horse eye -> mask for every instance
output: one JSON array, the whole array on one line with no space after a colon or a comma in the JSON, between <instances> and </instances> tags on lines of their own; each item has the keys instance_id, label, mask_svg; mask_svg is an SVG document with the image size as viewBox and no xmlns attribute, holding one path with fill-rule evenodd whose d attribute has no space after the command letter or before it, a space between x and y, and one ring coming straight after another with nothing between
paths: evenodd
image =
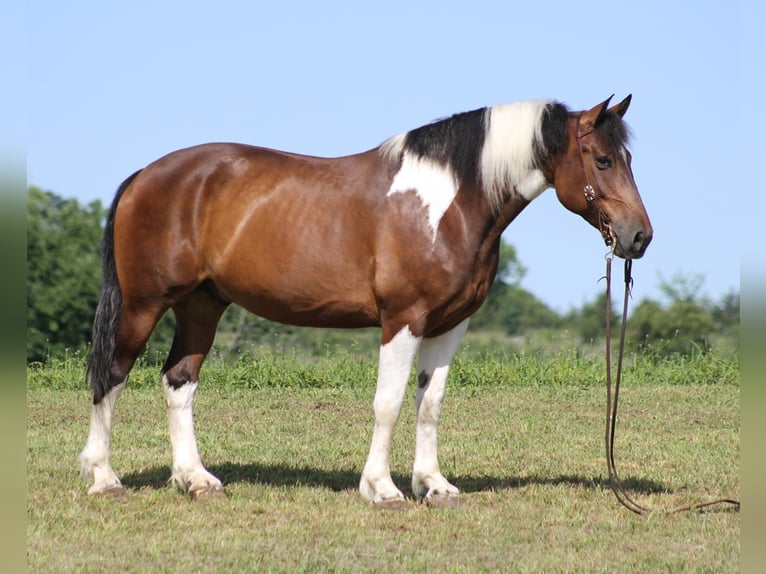
<instances>
[{"instance_id":1,"label":"horse eye","mask_svg":"<svg viewBox=\"0 0 766 574\"><path fill-rule=\"evenodd\" d=\"M612 166L612 159L608 156L600 156L596 158L596 164L599 169L603 170L608 168Z\"/></svg>"}]
</instances>

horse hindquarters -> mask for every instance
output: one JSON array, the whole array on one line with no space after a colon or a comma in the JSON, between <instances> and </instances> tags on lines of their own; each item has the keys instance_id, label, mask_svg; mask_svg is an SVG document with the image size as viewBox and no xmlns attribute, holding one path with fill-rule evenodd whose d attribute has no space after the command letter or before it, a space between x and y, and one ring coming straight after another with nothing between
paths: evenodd
<instances>
[{"instance_id":1,"label":"horse hindquarters","mask_svg":"<svg viewBox=\"0 0 766 574\"><path fill-rule=\"evenodd\" d=\"M129 372L163 314L172 306L177 322L174 344L162 372L172 440L174 445L174 483L193 492L201 490L200 485L221 484L214 476L199 478L206 474L199 461L191 421L191 412L200 366L212 343L218 321L226 305L212 294L205 283L197 285L198 278L184 283L176 282L173 289L159 282L169 274L157 272L159 248L148 249L146 244L154 235L141 226L147 210L136 206L136 195L141 193L132 184L138 173L125 180L118 190L106 223L102 253L103 285L94 323L92 348L88 363L88 377L93 390L93 403L89 435L86 445L79 458L83 475L93 479L89 494L124 493L119 479L111 467L110 452L112 421L116 402L126 383ZM164 225L156 216L152 221L157 225ZM115 226L119 203L119 220Z\"/></svg>"},{"instance_id":2,"label":"horse hindquarters","mask_svg":"<svg viewBox=\"0 0 766 574\"><path fill-rule=\"evenodd\" d=\"M106 222L102 250L103 281L99 302L94 320L92 345L87 367L87 377L94 392L89 434L86 445L79 457L82 475L93 480L89 494L125 495L121 484L111 465L110 452L112 421L116 402L126 383L128 374L159 319L167 308L160 305L134 304L130 299L124 300L121 286L118 279L114 245L114 224L117 205L124 192L139 172L136 172L121 185L116 194Z\"/></svg>"}]
</instances>

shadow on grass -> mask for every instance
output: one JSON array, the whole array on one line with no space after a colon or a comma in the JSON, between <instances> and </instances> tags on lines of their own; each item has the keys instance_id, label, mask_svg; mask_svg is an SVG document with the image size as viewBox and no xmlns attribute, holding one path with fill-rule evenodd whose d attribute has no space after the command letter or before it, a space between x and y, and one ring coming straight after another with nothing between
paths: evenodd
<instances>
[{"instance_id":1,"label":"shadow on grass","mask_svg":"<svg viewBox=\"0 0 766 574\"><path fill-rule=\"evenodd\" d=\"M361 471L353 470L329 470L306 467L295 467L284 465L226 463L208 467L209 471L218 477L224 484L245 483L259 484L277 487L292 486L322 487L338 492L357 489ZM549 486L565 485L589 489L610 489L608 478L573 475L545 476L535 475L520 477L475 476L446 477L465 493L472 493L498 490L519 489L532 485ZM121 480L126 488L137 489L146 487L161 488L167 484L170 474L169 467L156 467L139 472L125 475ZM626 491L641 494L672 493L673 491L661 483L643 478L628 478L623 481ZM406 493L410 492L410 476L393 472L392 479Z\"/></svg>"},{"instance_id":2,"label":"shadow on grass","mask_svg":"<svg viewBox=\"0 0 766 574\"><path fill-rule=\"evenodd\" d=\"M595 490L611 488L609 479L605 477L588 477L577 475L570 475L548 476L533 475L525 477L500 477L484 476L480 477L472 476L454 477L453 482L459 486L464 493L511 489L520 489L531 485L552 486L565 485ZM655 494L662 493L671 494L673 490L661 483L650 479L632 477L622 480L626 491L638 494Z\"/></svg>"}]
</instances>

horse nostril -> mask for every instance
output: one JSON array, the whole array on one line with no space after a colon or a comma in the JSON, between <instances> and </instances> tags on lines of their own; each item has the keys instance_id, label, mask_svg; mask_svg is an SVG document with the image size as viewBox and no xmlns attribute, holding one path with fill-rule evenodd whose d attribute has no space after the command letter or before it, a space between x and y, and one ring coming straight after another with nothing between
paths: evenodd
<instances>
[{"instance_id":1,"label":"horse nostril","mask_svg":"<svg viewBox=\"0 0 766 574\"><path fill-rule=\"evenodd\" d=\"M630 249L636 256L640 257L646 249L652 238L651 232L647 233L644 230L636 232L632 245Z\"/></svg>"}]
</instances>

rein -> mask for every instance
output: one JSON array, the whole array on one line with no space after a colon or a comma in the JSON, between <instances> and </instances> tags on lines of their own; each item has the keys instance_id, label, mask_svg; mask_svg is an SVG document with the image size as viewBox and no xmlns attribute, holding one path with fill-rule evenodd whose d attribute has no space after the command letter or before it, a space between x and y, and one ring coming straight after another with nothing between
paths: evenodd
<instances>
[{"instance_id":1,"label":"rein","mask_svg":"<svg viewBox=\"0 0 766 574\"><path fill-rule=\"evenodd\" d=\"M614 458L614 450L615 434L624 349L628 307L633 281L631 274L632 260L625 258L624 275L625 290L619 344L616 375L614 383L614 394L612 398L611 355L611 267L612 253L607 254L606 273L606 322L605 326L606 344L606 384L607 390L605 444L610 486L618 501L629 510L639 515L643 515L653 512L651 508L641 505L631 498L626 491L624 484L617 474ZM732 499L723 498L712 501L687 505L666 512L672 514L691 511L703 512L706 508L722 504L730 504L740 509L740 501Z\"/></svg>"},{"instance_id":2,"label":"rein","mask_svg":"<svg viewBox=\"0 0 766 574\"><path fill-rule=\"evenodd\" d=\"M641 505L631 498L617 472L614 457L615 430L617 417L628 309L628 302L633 284L631 259L625 259L624 278L625 283L622 314L614 391L612 396L611 335L611 264L616 246L615 239L608 217L601 208L597 195L589 180L584 160L581 141L583 137L593 132L594 126L580 132L580 117L578 117L575 135L579 161L585 182L583 191L587 204L596 210L598 219L598 227L609 250L606 257L606 310L605 331L606 389L607 393L606 408L605 444L610 486L616 498L624 507L638 515L645 515L652 512L651 508ZM740 509L740 501L732 499L723 498L713 501L687 505L666 512L670 514L692 511L702 512L706 508L722 504L730 504Z\"/></svg>"}]
</instances>

